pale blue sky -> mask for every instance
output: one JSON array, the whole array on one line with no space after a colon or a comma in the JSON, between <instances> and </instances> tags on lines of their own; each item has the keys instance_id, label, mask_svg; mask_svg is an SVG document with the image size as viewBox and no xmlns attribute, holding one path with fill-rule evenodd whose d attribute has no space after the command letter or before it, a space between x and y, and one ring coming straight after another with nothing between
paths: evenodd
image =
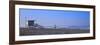
<instances>
[{"instance_id":1,"label":"pale blue sky","mask_svg":"<svg viewBox=\"0 0 100 45\"><path fill-rule=\"evenodd\" d=\"M73 26L89 26L90 24L90 12L88 11L78 11L64 10L48 10L44 9L46 10L42 9L27 9L21 8L19 9L20 19L20 27L24 27L25 25L26 19L25 18L26 16L28 20L32 19L36 21L34 22L40 24L38 25L47 26L55 26L53 25L62 26L66 26L64 27Z\"/></svg>"}]
</instances>

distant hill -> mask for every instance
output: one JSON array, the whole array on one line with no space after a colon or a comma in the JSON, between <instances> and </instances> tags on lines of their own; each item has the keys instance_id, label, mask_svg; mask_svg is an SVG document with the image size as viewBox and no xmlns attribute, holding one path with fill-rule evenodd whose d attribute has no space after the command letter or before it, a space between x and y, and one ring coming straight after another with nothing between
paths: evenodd
<instances>
[{"instance_id":1,"label":"distant hill","mask_svg":"<svg viewBox=\"0 0 100 45\"><path fill-rule=\"evenodd\" d=\"M90 29L90 26L70 26L67 28L76 29Z\"/></svg>"}]
</instances>

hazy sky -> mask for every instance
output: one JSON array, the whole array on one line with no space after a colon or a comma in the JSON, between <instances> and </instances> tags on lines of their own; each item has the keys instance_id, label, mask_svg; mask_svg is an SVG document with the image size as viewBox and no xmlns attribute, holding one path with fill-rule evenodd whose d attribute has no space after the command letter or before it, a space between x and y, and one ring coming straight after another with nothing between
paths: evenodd
<instances>
[{"instance_id":1,"label":"hazy sky","mask_svg":"<svg viewBox=\"0 0 100 45\"><path fill-rule=\"evenodd\" d=\"M26 22L25 16L27 19L28 20L32 20L32 19L36 21L34 22L40 24L38 25L47 26L54 26L55 25L63 27L64 25L65 27L72 26L89 26L90 24L90 12L88 11L78 11L64 10L51 10L37 9L25 9L21 8L19 9L20 19L20 27L24 27Z\"/></svg>"}]
</instances>

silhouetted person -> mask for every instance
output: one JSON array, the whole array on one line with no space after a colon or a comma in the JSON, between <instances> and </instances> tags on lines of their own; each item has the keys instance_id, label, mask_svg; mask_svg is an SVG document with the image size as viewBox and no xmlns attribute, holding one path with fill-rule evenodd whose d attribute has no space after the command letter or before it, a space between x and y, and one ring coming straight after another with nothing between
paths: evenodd
<instances>
[{"instance_id":1,"label":"silhouetted person","mask_svg":"<svg viewBox=\"0 0 100 45\"><path fill-rule=\"evenodd\" d=\"M58 26L54 25L54 29L58 28L56 27Z\"/></svg>"}]
</instances>

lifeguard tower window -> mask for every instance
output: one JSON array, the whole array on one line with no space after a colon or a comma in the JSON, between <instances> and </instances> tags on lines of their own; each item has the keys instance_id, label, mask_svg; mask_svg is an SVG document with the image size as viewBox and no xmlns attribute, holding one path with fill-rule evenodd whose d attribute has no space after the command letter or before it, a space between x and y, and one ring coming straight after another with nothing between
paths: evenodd
<instances>
[{"instance_id":1,"label":"lifeguard tower window","mask_svg":"<svg viewBox=\"0 0 100 45\"><path fill-rule=\"evenodd\" d=\"M34 26L34 20L28 20L28 26Z\"/></svg>"}]
</instances>

